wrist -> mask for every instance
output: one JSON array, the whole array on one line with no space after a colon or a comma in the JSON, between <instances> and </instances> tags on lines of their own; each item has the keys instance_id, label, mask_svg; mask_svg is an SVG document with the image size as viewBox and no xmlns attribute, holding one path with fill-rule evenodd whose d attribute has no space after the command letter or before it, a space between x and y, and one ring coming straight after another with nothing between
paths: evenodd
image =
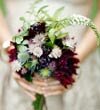
<instances>
[{"instance_id":1,"label":"wrist","mask_svg":"<svg viewBox=\"0 0 100 110\"><path fill-rule=\"evenodd\" d=\"M76 53L78 54L74 57L77 57L79 60L81 64L84 60L84 57L80 48L76 48Z\"/></svg>"}]
</instances>

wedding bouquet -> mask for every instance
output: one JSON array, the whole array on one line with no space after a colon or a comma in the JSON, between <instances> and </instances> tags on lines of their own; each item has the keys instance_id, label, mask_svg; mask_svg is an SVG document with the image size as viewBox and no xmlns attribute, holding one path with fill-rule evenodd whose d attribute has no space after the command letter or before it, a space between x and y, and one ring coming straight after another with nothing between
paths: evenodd
<instances>
[{"instance_id":1,"label":"wedding bouquet","mask_svg":"<svg viewBox=\"0 0 100 110\"><path fill-rule=\"evenodd\" d=\"M70 85L74 85L73 84L76 80L72 77L76 75L77 75L77 71L79 60L74 56L78 54L75 51L75 41L73 44L74 39L69 37L69 33L67 32L66 32L65 28L72 25L82 25L91 27L93 29L97 36L98 41L100 41L100 35L97 30L95 26L90 19L87 18L80 15L75 15L69 16L65 18L60 17L60 15L63 11L64 7L62 7L56 10L52 16L48 14L47 10L48 6L44 6L40 8L39 9L35 8L36 4L32 6L30 11L27 11L28 14L30 19L27 20L27 19L23 17L19 18L23 21L23 25L19 31L17 35L14 36L12 42L11 40L10 45L7 49L7 51L9 58L9 62L11 63L12 69L12 70L22 78L23 78L31 83L33 79L34 81L35 74L37 74L41 76L41 78L47 78L51 77L57 80L66 88ZM34 109L37 110L42 110L43 108L44 99L45 99L43 95L39 94L37 94L36 96L37 100L33 102ZM32 16L36 17L33 20Z\"/></svg>"}]
</instances>

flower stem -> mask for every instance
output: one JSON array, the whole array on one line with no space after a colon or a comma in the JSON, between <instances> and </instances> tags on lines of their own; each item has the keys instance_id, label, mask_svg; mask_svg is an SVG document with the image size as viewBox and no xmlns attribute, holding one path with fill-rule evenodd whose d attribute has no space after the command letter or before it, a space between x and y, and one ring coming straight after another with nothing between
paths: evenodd
<instances>
[{"instance_id":1,"label":"flower stem","mask_svg":"<svg viewBox=\"0 0 100 110\"><path fill-rule=\"evenodd\" d=\"M45 97L44 96L40 94L36 94L36 99L37 100L33 101L32 105L33 105L34 110L43 110L43 107L45 103Z\"/></svg>"}]
</instances>

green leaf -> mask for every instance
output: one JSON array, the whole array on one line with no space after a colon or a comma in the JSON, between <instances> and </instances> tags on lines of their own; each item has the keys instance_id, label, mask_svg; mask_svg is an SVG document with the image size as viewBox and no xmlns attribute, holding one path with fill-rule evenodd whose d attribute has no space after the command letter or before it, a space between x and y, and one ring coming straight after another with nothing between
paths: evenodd
<instances>
[{"instance_id":1,"label":"green leaf","mask_svg":"<svg viewBox=\"0 0 100 110\"><path fill-rule=\"evenodd\" d=\"M15 36L15 40L17 44L19 44L23 41L23 37L19 36Z\"/></svg>"},{"instance_id":2,"label":"green leaf","mask_svg":"<svg viewBox=\"0 0 100 110\"><path fill-rule=\"evenodd\" d=\"M50 29L48 35L52 43L53 45L56 37L55 34L55 29Z\"/></svg>"},{"instance_id":3,"label":"green leaf","mask_svg":"<svg viewBox=\"0 0 100 110\"><path fill-rule=\"evenodd\" d=\"M29 56L30 55L26 52L22 52L24 53L19 53L18 55L18 59L21 63L23 65L27 60L28 62Z\"/></svg>"},{"instance_id":4,"label":"green leaf","mask_svg":"<svg viewBox=\"0 0 100 110\"><path fill-rule=\"evenodd\" d=\"M68 36L68 32L64 33L59 33L55 36L57 36L57 39L61 39Z\"/></svg>"},{"instance_id":5,"label":"green leaf","mask_svg":"<svg viewBox=\"0 0 100 110\"><path fill-rule=\"evenodd\" d=\"M26 41L25 39L22 43L23 45L27 45L28 43L27 39Z\"/></svg>"},{"instance_id":6,"label":"green leaf","mask_svg":"<svg viewBox=\"0 0 100 110\"><path fill-rule=\"evenodd\" d=\"M43 6L39 9L37 13L39 14L41 11L45 10L48 6L49 5L44 5L46 6Z\"/></svg>"},{"instance_id":7,"label":"green leaf","mask_svg":"<svg viewBox=\"0 0 100 110\"><path fill-rule=\"evenodd\" d=\"M30 73L30 71L28 72L24 75L26 81L27 80L28 82L32 82L33 78Z\"/></svg>"},{"instance_id":8,"label":"green leaf","mask_svg":"<svg viewBox=\"0 0 100 110\"><path fill-rule=\"evenodd\" d=\"M26 46L22 45L18 45L18 48L19 52L23 52L27 51L28 48Z\"/></svg>"},{"instance_id":9,"label":"green leaf","mask_svg":"<svg viewBox=\"0 0 100 110\"><path fill-rule=\"evenodd\" d=\"M20 17L19 19L24 22L26 21L25 17Z\"/></svg>"},{"instance_id":10,"label":"green leaf","mask_svg":"<svg viewBox=\"0 0 100 110\"><path fill-rule=\"evenodd\" d=\"M29 69L30 68L32 67L32 62L29 61L25 63L24 66Z\"/></svg>"},{"instance_id":11,"label":"green leaf","mask_svg":"<svg viewBox=\"0 0 100 110\"><path fill-rule=\"evenodd\" d=\"M48 42L47 41L45 45L48 47L53 48L54 44L53 45L51 41Z\"/></svg>"},{"instance_id":12,"label":"green leaf","mask_svg":"<svg viewBox=\"0 0 100 110\"><path fill-rule=\"evenodd\" d=\"M32 69L33 67L33 71L35 69L36 65L38 62L35 58L33 61L27 61L24 66L29 69Z\"/></svg>"},{"instance_id":13,"label":"green leaf","mask_svg":"<svg viewBox=\"0 0 100 110\"><path fill-rule=\"evenodd\" d=\"M61 7L55 11L54 15L53 15L56 20L60 15L64 9L64 7Z\"/></svg>"},{"instance_id":14,"label":"green leaf","mask_svg":"<svg viewBox=\"0 0 100 110\"><path fill-rule=\"evenodd\" d=\"M45 102L45 97L44 96L40 94L36 94L36 99L37 100L33 101L32 105L33 105L34 110L43 110L43 106Z\"/></svg>"},{"instance_id":15,"label":"green leaf","mask_svg":"<svg viewBox=\"0 0 100 110\"><path fill-rule=\"evenodd\" d=\"M13 37L13 41L17 43L18 44L20 44L23 40L24 36L27 36L28 34L28 30L27 29L19 33Z\"/></svg>"}]
</instances>

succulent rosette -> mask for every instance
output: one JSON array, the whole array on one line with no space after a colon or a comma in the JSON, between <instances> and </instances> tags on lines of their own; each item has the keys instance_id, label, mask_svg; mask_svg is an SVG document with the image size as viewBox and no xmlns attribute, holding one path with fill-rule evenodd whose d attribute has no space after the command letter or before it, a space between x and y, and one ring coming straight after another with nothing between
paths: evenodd
<instances>
[{"instance_id":1,"label":"succulent rosette","mask_svg":"<svg viewBox=\"0 0 100 110\"><path fill-rule=\"evenodd\" d=\"M100 41L100 35L96 29L95 25L93 24L91 20L85 17L78 15L74 15L64 18L60 17L61 12L63 11L63 7L60 8L56 10L52 16L48 14L47 7L48 6L44 6L38 9L34 9L36 5L33 5L32 9L28 12L29 16L33 15L34 14L35 15L35 19L30 20L23 17L19 18L23 21L23 25L18 34L14 36L12 42L11 40L10 45L7 49L7 51L9 58L9 62L11 63L12 69L13 71L21 77L31 82L34 78L34 74L37 74L44 78L52 77L53 78L57 80L66 88L70 85L74 85L72 84L76 81L75 80L72 76L77 75L77 71L79 60L74 56L78 54L75 51L75 41L73 44L73 38L69 39L69 33L63 30L67 27L71 25L83 25L91 27L93 29L97 36L97 40ZM37 100L33 103L35 110L42 110L43 104L42 102L44 98L43 95L37 94Z\"/></svg>"}]
</instances>

